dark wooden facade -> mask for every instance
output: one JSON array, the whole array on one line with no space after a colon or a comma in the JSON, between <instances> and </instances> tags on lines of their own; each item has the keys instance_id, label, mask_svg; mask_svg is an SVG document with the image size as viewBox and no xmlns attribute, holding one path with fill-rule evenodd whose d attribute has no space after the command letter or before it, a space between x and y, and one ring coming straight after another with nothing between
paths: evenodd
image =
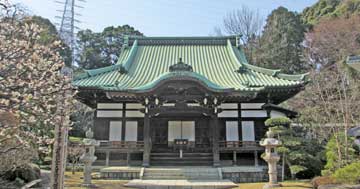
<instances>
[{"instance_id":1,"label":"dark wooden facade","mask_svg":"<svg viewBox=\"0 0 360 189\"><path fill-rule=\"evenodd\" d=\"M179 156L179 151L181 147L184 154L189 154L204 153L212 154L212 160L211 165L216 166L234 164L259 166L260 156L264 149L257 144L263 137L267 129L264 125L264 121L275 111L269 108L263 109L265 102L262 102L254 96L250 97L236 94L229 94L226 96L208 90L200 84L196 82L183 80L182 83L178 81L163 83L144 97L140 96L129 97L122 97L120 93L113 92L105 94L109 99L97 102L98 104L94 125L95 139L100 140L102 145L97 148L97 154L104 165L122 165L126 164L148 166L152 165L151 158L152 153L156 154L160 153L170 156ZM169 121L178 121L193 122L195 129L194 141L188 141L187 145L178 146L168 141L169 129ZM243 141L242 122L253 122L253 126L254 137L252 141ZM136 122L137 130L136 141L126 141L126 125L130 122ZM121 122L121 136L115 141L111 141L110 122L114 121ZM227 140L227 122L236 123L238 140ZM116 108L103 108L98 105L105 105L108 104L120 106ZM277 112L280 116L286 116L286 112L279 110ZM117 114L113 116L104 114L104 112ZM192 162L196 162L196 158L193 158L194 161L189 161L187 165L191 165ZM177 157L178 161L182 161L180 157ZM140 100L134 101L134 98Z\"/></svg>"}]
</instances>

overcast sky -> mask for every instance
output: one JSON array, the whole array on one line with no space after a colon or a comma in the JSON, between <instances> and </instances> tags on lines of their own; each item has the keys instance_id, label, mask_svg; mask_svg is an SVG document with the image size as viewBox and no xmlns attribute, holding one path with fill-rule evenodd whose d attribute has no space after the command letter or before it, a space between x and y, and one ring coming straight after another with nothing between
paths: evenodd
<instances>
[{"instance_id":1,"label":"overcast sky","mask_svg":"<svg viewBox=\"0 0 360 189\"><path fill-rule=\"evenodd\" d=\"M283 6L291 10L299 12L305 8L313 4L318 0L85 0L88 2L77 2L77 4L83 6L83 9L77 9L77 12L83 16L77 18L83 22L77 25L82 29L90 29L94 31L100 31L105 27L113 25L114 26L128 24L134 27L148 36L206 36L213 33L214 27L222 25L223 17L230 11L239 8L243 5L245 5L252 9L256 9L265 17L274 9L280 6ZM49 19L53 22L59 22L54 16L61 16L61 12L56 12L64 7L52 0L13 0L13 2L19 2L26 6L32 13ZM67 1L65 0L56 0L59 1Z\"/></svg>"}]
</instances>

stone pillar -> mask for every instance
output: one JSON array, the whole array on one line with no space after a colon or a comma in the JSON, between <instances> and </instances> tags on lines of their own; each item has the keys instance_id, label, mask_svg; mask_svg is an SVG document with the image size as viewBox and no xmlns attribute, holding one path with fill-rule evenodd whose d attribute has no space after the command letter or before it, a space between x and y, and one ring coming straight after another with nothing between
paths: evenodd
<instances>
[{"instance_id":1,"label":"stone pillar","mask_svg":"<svg viewBox=\"0 0 360 189\"><path fill-rule=\"evenodd\" d=\"M131 157L131 153L128 152L127 155L127 166L130 166Z\"/></svg>"},{"instance_id":2,"label":"stone pillar","mask_svg":"<svg viewBox=\"0 0 360 189\"><path fill-rule=\"evenodd\" d=\"M237 164L237 152L235 151L233 151L233 165L236 166Z\"/></svg>"},{"instance_id":3,"label":"stone pillar","mask_svg":"<svg viewBox=\"0 0 360 189\"><path fill-rule=\"evenodd\" d=\"M279 187L282 185L278 184L277 177L277 163L280 159L280 157L277 153L275 149L277 146L281 145L281 142L273 137L274 135L270 128L268 132L265 134L267 134L267 138L263 141L260 144L260 145L265 147L265 155L263 158L268 164L269 183L263 186L265 187L262 188L267 189L272 188Z\"/></svg>"},{"instance_id":4,"label":"stone pillar","mask_svg":"<svg viewBox=\"0 0 360 189\"><path fill-rule=\"evenodd\" d=\"M150 118L148 113L145 113L144 122L144 129L143 133L144 139L144 144L143 161L142 166L145 167L149 167L150 165L150 158L151 146L150 129Z\"/></svg>"},{"instance_id":5,"label":"stone pillar","mask_svg":"<svg viewBox=\"0 0 360 189\"><path fill-rule=\"evenodd\" d=\"M92 185L91 180L92 164L92 160L88 160L90 161L83 161L84 163L84 178L82 186L86 186L87 187Z\"/></svg>"},{"instance_id":6,"label":"stone pillar","mask_svg":"<svg viewBox=\"0 0 360 189\"><path fill-rule=\"evenodd\" d=\"M106 151L106 157L105 166L109 166L110 155L110 151Z\"/></svg>"},{"instance_id":7,"label":"stone pillar","mask_svg":"<svg viewBox=\"0 0 360 189\"><path fill-rule=\"evenodd\" d=\"M213 142L213 165L214 167L218 167L220 166L220 162L219 145L219 135L218 122L218 118L217 114L216 114L212 116L211 123L212 136Z\"/></svg>"}]
</instances>

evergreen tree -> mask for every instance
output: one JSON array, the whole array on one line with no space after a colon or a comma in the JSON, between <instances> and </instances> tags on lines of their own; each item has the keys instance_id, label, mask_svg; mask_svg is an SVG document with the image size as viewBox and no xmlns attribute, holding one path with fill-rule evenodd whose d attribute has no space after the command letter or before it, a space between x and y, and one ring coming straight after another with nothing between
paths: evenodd
<instances>
[{"instance_id":1,"label":"evergreen tree","mask_svg":"<svg viewBox=\"0 0 360 189\"><path fill-rule=\"evenodd\" d=\"M304 62L302 54L303 50L302 43L304 39L304 34L305 28L300 19L300 16L293 12L289 11L285 7L280 7L275 10L268 16L266 24L260 42L261 46L259 47L257 60L255 62L257 65L268 68L277 69L281 69L287 73L300 73L304 72L307 66Z\"/></svg>"},{"instance_id":2,"label":"evergreen tree","mask_svg":"<svg viewBox=\"0 0 360 189\"><path fill-rule=\"evenodd\" d=\"M307 137L307 132L304 127L290 126L291 122L290 118L282 117L278 118L271 118L266 120L265 123L266 127L271 127L272 131L276 134L278 138L283 144L277 148L277 152L281 154L282 158L282 166L288 168L290 172L292 179L299 178L311 178L319 174L323 166L322 159L323 154L322 153L323 149L322 145L312 138Z\"/></svg>"},{"instance_id":3,"label":"evergreen tree","mask_svg":"<svg viewBox=\"0 0 360 189\"><path fill-rule=\"evenodd\" d=\"M116 63L123 44L125 35L142 36L143 34L128 25L115 27L111 26L106 28L100 33L93 32L89 29L78 32L78 51L79 55L76 61L80 68L87 69L93 69L108 66Z\"/></svg>"}]
</instances>

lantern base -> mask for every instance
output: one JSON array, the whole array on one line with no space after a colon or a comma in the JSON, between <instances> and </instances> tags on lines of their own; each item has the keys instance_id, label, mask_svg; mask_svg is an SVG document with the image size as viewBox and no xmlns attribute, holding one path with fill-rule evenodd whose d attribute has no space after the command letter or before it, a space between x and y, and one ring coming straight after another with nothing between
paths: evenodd
<instances>
[{"instance_id":1,"label":"lantern base","mask_svg":"<svg viewBox=\"0 0 360 189\"><path fill-rule=\"evenodd\" d=\"M263 188L264 189L269 189L278 187L282 187L282 185L280 184L272 184L268 183L264 185Z\"/></svg>"},{"instance_id":2,"label":"lantern base","mask_svg":"<svg viewBox=\"0 0 360 189\"><path fill-rule=\"evenodd\" d=\"M90 188L99 188L94 184L83 183L82 185L81 183L81 187Z\"/></svg>"}]
</instances>

